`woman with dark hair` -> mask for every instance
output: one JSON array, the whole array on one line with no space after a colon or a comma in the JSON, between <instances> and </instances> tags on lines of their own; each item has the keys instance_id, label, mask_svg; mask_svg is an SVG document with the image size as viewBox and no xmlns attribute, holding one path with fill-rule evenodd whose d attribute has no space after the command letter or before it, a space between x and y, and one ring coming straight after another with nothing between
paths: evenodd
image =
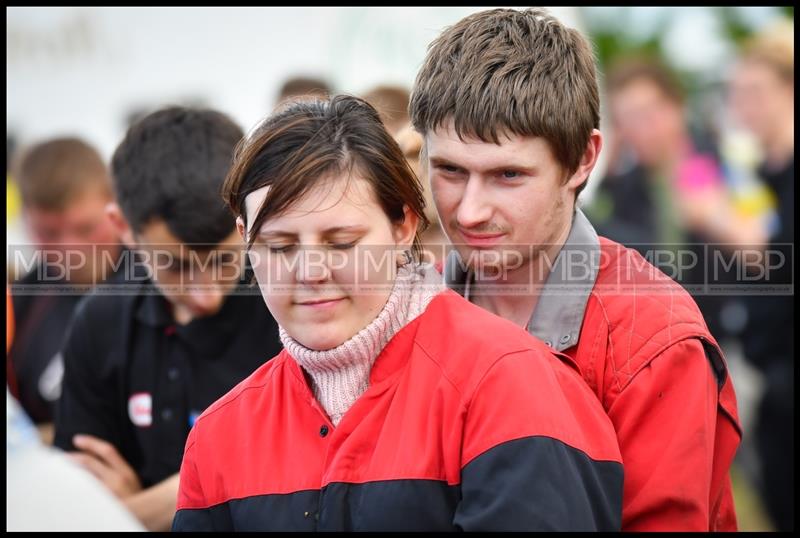
<instances>
[{"instance_id":1,"label":"woman with dark hair","mask_svg":"<svg viewBox=\"0 0 800 538\"><path fill-rule=\"evenodd\" d=\"M200 415L186 444L174 530L459 530L620 529L622 467L613 429L599 403L565 357L557 354L516 326L473 305L443 286L442 277L430 266L419 263L418 231L426 224L422 187L371 105L355 97L337 96L328 101L294 102L273 115L239 145L224 187L224 197L235 214L266 304L279 324L284 350Z\"/></svg>"}]
</instances>

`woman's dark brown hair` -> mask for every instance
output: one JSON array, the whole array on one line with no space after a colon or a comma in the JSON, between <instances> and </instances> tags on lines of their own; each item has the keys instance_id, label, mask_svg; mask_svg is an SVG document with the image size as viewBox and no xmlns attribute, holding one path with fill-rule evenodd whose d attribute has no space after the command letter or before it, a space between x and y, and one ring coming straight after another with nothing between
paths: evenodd
<instances>
[{"instance_id":1,"label":"woman's dark brown hair","mask_svg":"<svg viewBox=\"0 0 800 538\"><path fill-rule=\"evenodd\" d=\"M377 111L365 101L354 96L338 95L328 100L291 102L265 120L252 135L242 140L235 152L234 161L223 186L223 198L236 216L242 216L246 229L258 230L266 220L286 210L324 179L357 173L371 184L376 198L391 222L403 222L405 205L421 219L418 234L429 224L424 214L425 199L419 180L409 166L400 148L382 124ZM248 194L265 186L271 187L251 226L247 226L246 198ZM413 251L418 260L421 249L418 236L414 240ZM247 247L252 246L256 234L252 234Z\"/></svg>"}]
</instances>

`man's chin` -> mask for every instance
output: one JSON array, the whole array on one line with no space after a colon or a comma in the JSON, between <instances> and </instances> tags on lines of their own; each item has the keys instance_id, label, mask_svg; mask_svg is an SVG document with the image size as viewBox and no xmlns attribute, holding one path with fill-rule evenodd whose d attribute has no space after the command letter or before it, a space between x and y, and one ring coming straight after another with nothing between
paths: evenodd
<instances>
[{"instance_id":1,"label":"man's chin","mask_svg":"<svg viewBox=\"0 0 800 538\"><path fill-rule=\"evenodd\" d=\"M503 272L514 270L522 266L524 261L522 254L515 250L511 249L496 248L490 249L479 249L471 248L465 245L460 245L457 249L463 263L467 268L473 272L483 274L487 276L495 276Z\"/></svg>"},{"instance_id":2,"label":"man's chin","mask_svg":"<svg viewBox=\"0 0 800 538\"><path fill-rule=\"evenodd\" d=\"M473 273L479 276L480 279L485 280L487 279L496 280L502 275L507 273L506 269L501 264L479 264L471 266Z\"/></svg>"}]
</instances>

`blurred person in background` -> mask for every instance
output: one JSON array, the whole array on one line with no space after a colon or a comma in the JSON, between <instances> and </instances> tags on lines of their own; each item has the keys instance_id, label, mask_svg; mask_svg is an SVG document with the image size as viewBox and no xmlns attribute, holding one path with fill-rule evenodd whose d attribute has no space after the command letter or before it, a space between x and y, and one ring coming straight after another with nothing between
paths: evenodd
<instances>
[{"instance_id":1,"label":"blurred person in background","mask_svg":"<svg viewBox=\"0 0 800 538\"><path fill-rule=\"evenodd\" d=\"M113 275L118 264L121 251L119 235L106 213L106 206L114 199L108 170L98 152L84 141L76 138L55 138L35 144L18 156L12 167L12 175L18 184L23 206L22 215L34 248L30 260L33 268L11 287L16 327L16 337L9 357L17 382L16 395L25 411L37 425L45 443L52 443L52 426L55 403L61 392L63 361L60 349L75 307L85 292ZM30 258L29 254L20 252L23 258Z\"/></svg>"},{"instance_id":2,"label":"blurred person in background","mask_svg":"<svg viewBox=\"0 0 800 538\"><path fill-rule=\"evenodd\" d=\"M11 393L13 375L9 373L7 382L7 495L6 505L7 531L48 531L95 530L99 531L118 530L145 530L113 495L88 472L51 447L43 444L35 427ZM7 352L12 346L14 334L14 317L10 294L7 287Z\"/></svg>"},{"instance_id":3,"label":"blurred person in background","mask_svg":"<svg viewBox=\"0 0 800 538\"><path fill-rule=\"evenodd\" d=\"M382 121L392 136L397 137L398 133L409 123L408 111L409 97L409 91L405 88L401 86L385 85L379 85L366 92L362 97L378 111Z\"/></svg>"},{"instance_id":4,"label":"blurred person in background","mask_svg":"<svg viewBox=\"0 0 800 538\"><path fill-rule=\"evenodd\" d=\"M289 100L323 98L327 98L331 92L331 87L326 81L319 77L301 76L295 76L287 79L282 85L279 90L277 99L275 101L275 107L278 107L285 102Z\"/></svg>"},{"instance_id":5,"label":"blurred person in background","mask_svg":"<svg viewBox=\"0 0 800 538\"><path fill-rule=\"evenodd\" d=\"M618 60L611 68L606 81L615 148L610 174L603 179L587 212L600 233L637 250L644 256L650 255L659 268L687 288L699 306L712 333L719 339L738 335L742 325L728 322L730 311L741 310L740 298L704 293L702 286L711 272L709 265L720 253L733 251L738 245L757 243L763 236L761 220L741 216L736 212L724 175L724 167L713 139L693 126L687 111L685 93L676 75L658 60L637 57ZM716 272L715 284L733 283L734 274L728 272Z\"/></svg>"},{"instance_id":6,"label":"blurred person in background","mask_svg":"<svg viewBox=\"0 0 800 538\"><path fill-rule=\"evenodd\" d=\"M794 301L794 297L786 291L771 293L767 286L772 285L792 289L794 274L794 104L793 25L768 29L748 42L742 51L729 82L729 104L735 118L759 140L764 158L757 171L777 200L777 221L770 231L768 239L758 246L773 255L783 255L785 262L763 275L758 284L765 286L765 291L748 298L748 324L743 335L744 355L764 373L765 391L758 410L756 444L760 456L763 492L767 509L778 531L794 530Z\"/></svg>"},{"instance_id":7,"label":"blurred person in background","mask_svg":"<svg viewBox=\"0 0 800 538\"><path fill-rule=\"evenodd\" d=\"M618 60L612 65L606 79L610 116L614 137L609 149L613 155L609 167L609 175L602 180L596 196L604 206L597 227L609 230L609 235L624 243L642 242L645 246L659 243L674 244L685 243L689 231L678 207L682 195L689 197L707 189L716 189L722 187L722 173L716 152L709 137L693 133L688 123L684 91L676 76L658 60L638 57Z\"/></svg>"},{"instance_id":8,"label":"blurred person in background","mask_svg":"<svg viewBox=\"0 0 800 538\"><path fill-rule=\"evenodd\" d=\"M447 283L474 303L517 324L575 362L586 384L594 391L614 425L625 465L622 530L736 530L736 521L729 470L741 438L735 395L724 357L692 298L634 251L599 235L575 203L596 163L604 140L600 131L600 102L592 47L578 31L567 27L543 9L498 9L475 13L450 26L431 44L412 91L410 117L425 141L424 162L441 222L455 248L444 263Z\"/></svg>"},{"instance_id":9,"label":"blurred person in background","mask_svg":"<svg viewBox=\"0 0 800 538\"><path fill-rule=\"evenodd\" d=\"M151 113L130 127L112 158L112 173L117 202L108 209L110 217L122 239L136 257L115 295L91 294L78 305L64 349L64 382L56 416L55 445L77 453L73 456L112 490L150 530L168 530L175 510L181 458L188 433L199 413L280 349L276 325L257 293L248 292L243 247L233 219L220 198L220 189L242 131L229 117L213 110L173 107Z\"/></svg>"},{"instance_id":10,"label":"blurred person in background","mask_svg":"<svg viewBox=\"0 0 800 538\"><path fill-rule=\"evenodd\" d=\"M7 531L129 531L146 530L113 494L90 473L51 446L43 444L33 424L7 389L7 471L6 520Z\"/></svg>"}]
</instances>

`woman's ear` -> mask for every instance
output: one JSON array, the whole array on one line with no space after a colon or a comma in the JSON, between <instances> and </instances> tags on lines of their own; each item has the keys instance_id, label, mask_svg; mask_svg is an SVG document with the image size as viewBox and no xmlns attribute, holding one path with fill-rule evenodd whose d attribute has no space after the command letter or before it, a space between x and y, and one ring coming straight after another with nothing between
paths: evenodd
<instances>
[{"instance_id":1,"label":"woman's ear","mask_svg":"<svg viewBox=\"0 0 800 538\"><path fill-rule=\"evenodd\" d=\"M239 215L236 219L236 224L237 230L245 243L247 243L246 228L243 218Z\"/></svg>"},{"instance_id":2,"label":"woman's ear","mask_svg":"<svg viewBox=\"0 0 800 538\"><path fill-rule=\"evenodd\" d=\"M419 218L413 210L406 204L403 208L404 215L403 222L395 222L393 231L395 241L397 246L405 247L409 247L413 244L417 231L419 223Z\"/></svg>"}]
</instances>

